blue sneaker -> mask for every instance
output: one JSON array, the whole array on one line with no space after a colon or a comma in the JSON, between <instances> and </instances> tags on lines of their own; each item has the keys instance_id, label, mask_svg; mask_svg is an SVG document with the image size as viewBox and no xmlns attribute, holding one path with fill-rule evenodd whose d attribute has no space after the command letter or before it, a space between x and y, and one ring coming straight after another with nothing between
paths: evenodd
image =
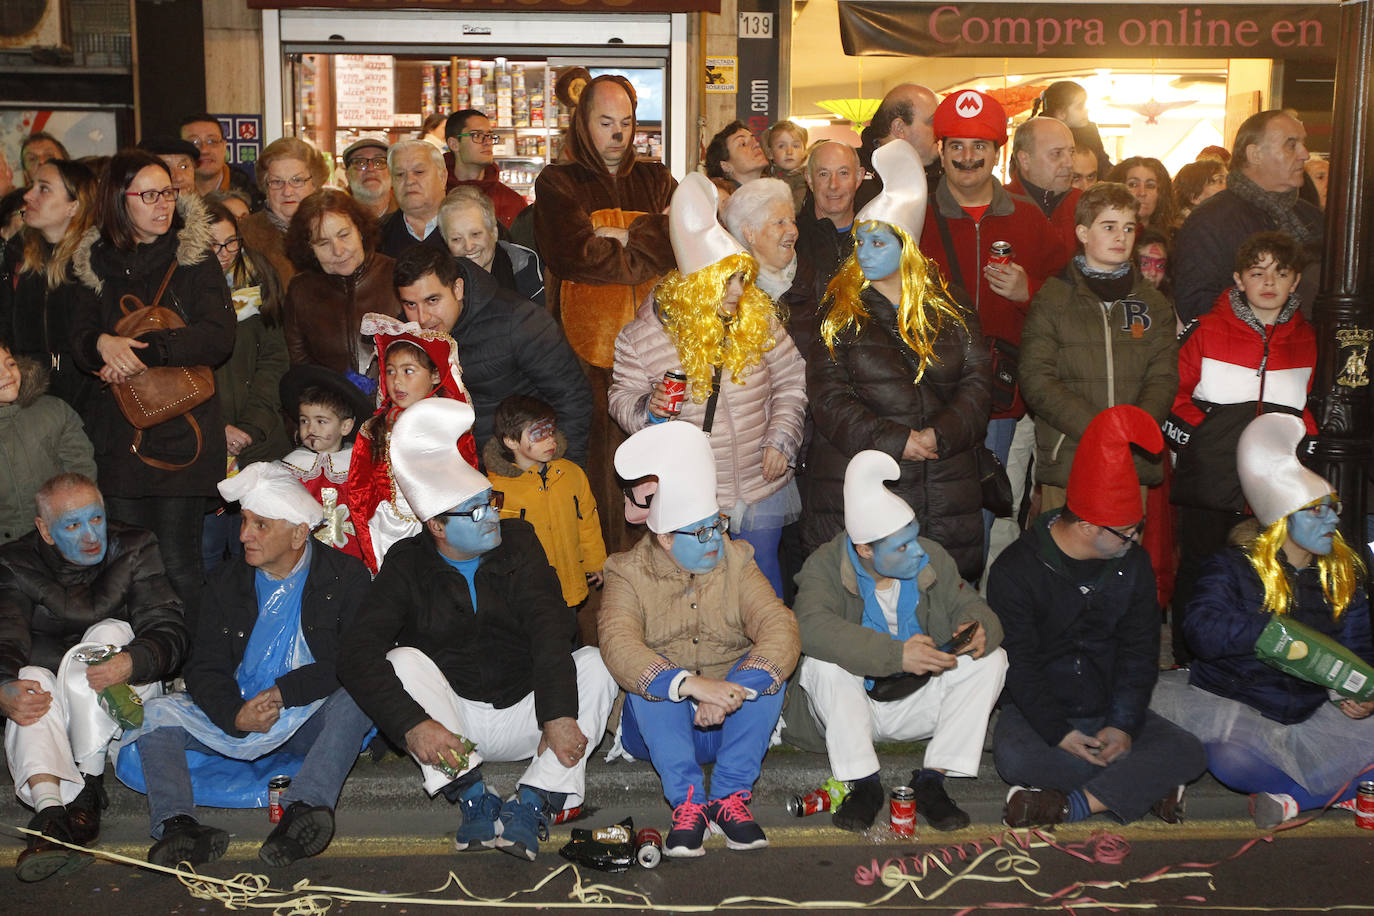
<instances>
[{"instance_id":1,"label":"blue sneaker","mask_svg":"<svg viewBox=\"0 0 1374 916\"><path fill-rule=\"evenodd\" d=\"M501 814L501 802L498 796L489 792L482 791L459 801L463 819L456 833L454 844L456 851L480 851L495 847L502 826L498 818Z\"/></svg>"},{"instance_id":2,"label":"blue sneaker","mask_svg":"<svg viewBox=\"0 0 1374 916\"><path fill-rule=\"evenodd\" d=\"M539 840L548 840L548 819L542 799L529 789L522 788L517 796L508 800L501 806L499 814L499 836L496 842L496 848L503 852L532 861L537 857Z\"/></svg>"}]
</instances>

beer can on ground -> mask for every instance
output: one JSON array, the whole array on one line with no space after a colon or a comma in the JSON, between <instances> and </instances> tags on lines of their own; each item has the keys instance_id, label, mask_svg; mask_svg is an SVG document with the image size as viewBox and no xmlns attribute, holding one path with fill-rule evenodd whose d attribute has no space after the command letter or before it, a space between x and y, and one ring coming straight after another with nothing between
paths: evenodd
<instances>
[{"instance_id":1,"label":"beer can on ground","mask_svg":"<svg viewBox=\"0 0 1374 916\"><path fill-rule=\"evenodd\" d=\"M893 834L904 837L910 837L915 835L916 805L914 789L908 786L898 786L890 792L890 824Z\"/></svg>"},{"instance_id":2,"label":"beer can on ground","mask_svg":"<svg viewBox=\"0 0 1374 916\"><path fill-rule=\"evenodd\" d=\"M788 813L795 817L804 817L830 810L832 806L831 793L823 787L803 795L791 795L786 802L786 806Z\"/></svg>"},{"instance_id":3,"label":"beer can on ground","mask_svg":"<svg viewBox=\"0 0 1374 916\"><path fill-rule=\"evenodd\" d=\"M276 775L269 780L268 793L268 809L270 822L278 823L282 817L283 809L281 803L282 793L291 785L291 777L284 775Z\"/></svg>"},{"instance_id":4,"label":"beer can on ground","mask_svg":"<svg viewBox=\"0 0 1374 916\"><path fill-rule=\"evenodd\" d=\"M687 374L681 370L666 370L663 378L665 393L669 399L668 412L675 415L680 413L684 402L687 388Z\"/></svg>"},{"instance_id":5,"label":"beer can on ground","mask_svg":"<svg viewBox=\"0 0 1374 916\"><path fill-rule=\"evenodd\" d=\"M1012 245L1008 242L999 240L991 243L988 263L992 265L1006 265L1011 263L1013 259L1013 250Z\"/></svg>"},{"instance_id":6,"label":"beer can on ground","mask_svg":"<svg viewBox=\"0 0 1374 916\"><path fill-rule=\"evenodd\" d=\"M556 813L553 819L553 824L559 824L579 818L583 814L583 809L581 805L564 809Z\"/></svg>"},{"instance_id":7,"label":"beer can on ground","mask_svg":"<svg viewBox=\"0 0 1374 916\"><path fill-rule=\"evenodd\" d=\"M636 859L641 866L647 869L656 868L662 860L663 850L662 838L659 832L651 828L646 828L639 831L636 838Z\"/></svg>"},{"instance_id":8,"label":"beer can on ground","mask_svg":"<svg viewBox=\"0 0 1374 916\"><path fill-rule=\"evenodd\" d=\"M1374 831L1374 781L1363 781L1359 783L1355 800L1355 823L1360 828Z\"/></svg>"}]
</instances>

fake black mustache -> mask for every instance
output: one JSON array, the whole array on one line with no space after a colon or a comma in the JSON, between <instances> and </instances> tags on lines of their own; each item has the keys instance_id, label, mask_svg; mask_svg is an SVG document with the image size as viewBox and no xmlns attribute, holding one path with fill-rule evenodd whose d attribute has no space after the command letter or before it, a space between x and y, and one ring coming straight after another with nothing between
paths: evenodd
<instances>
[{"instance_id":1,"label":"fake black mustache","mask_svg":"<svg viewBox=\"0 0 1374 916\"><path fill-rule=\"evenodd\" d=\"M960 160L951 161L951 165L956 169L964 171L977 171L983 169L986 163L986 159L981 159L971 162L967 162Z\"/></svg>"}]
</instances>

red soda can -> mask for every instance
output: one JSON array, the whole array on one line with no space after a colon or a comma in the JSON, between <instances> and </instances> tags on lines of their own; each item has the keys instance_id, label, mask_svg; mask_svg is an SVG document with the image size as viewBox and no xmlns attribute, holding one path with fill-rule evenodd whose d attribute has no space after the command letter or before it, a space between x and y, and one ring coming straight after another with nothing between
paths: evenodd
<instances>
[{"instance_id":1,"label":"red soda can","mask_svg":"<svg viewBox=\"0 0 1374 916\"><path fill-rule=\"evenodd\" d=\"M559 811L553 818L553 824L559 824L579 818L582 815L583 809L581 805Z\"/></svg>"},{"instance_id":2,"label":"red soda can","mask_svg":"<svg viewBox=\"0 0 1374 916\"><path fill-rule=\"evenodd\" d=\"M269 822L278 824L284 811L281 804L281 794L291 785L291 777L284 775L276 775L269 780L268 793L268 804Z\"/></svg>"},{"instance_id":3,"label":"red soda can","mask_svg":"<svg viewBox=\"0 0 1374 916\"><path fill-rule=\"evenodd\" d=\"M1362 829L1374 830L1374 781L1361 781L1357 790L1355 810L1355 818L1356 826Z\"/></svg>"},{"instance_id":4,"label":"red soda can","mask_svg":"<svg viewBox=\"0 0 1374 916\"><path fill-rule=\"evenodd\" d=\"M663 379L665 393L669 399L668 412L675 415L680 413L685 398L687 387L687 374L681 370L666 370Z\"/></svg>"},{"instance_id":5,"label":"red soda can","mask_svg":"<svg viewBox=\"0 0 1374 916\"><path fill-rule=\"evenodd\" d=\"M910 837L915 835L916 805L914 789L908 786L900 786L893 789L890 794L890 824L893 834L902 837Z\"/></svg>"},{"instance_id":6,"label":"red soda can","mask_svg":"<svg viewBox=\"0 0 1374 916\"><path fill-rule=\"evenodd\" d=\"M659 832L651 828L646 828L638 831L636 838L636 859L641 866L647 869L657 868L662 859L662 839Z\"/></svg>"},{"instance_id":7,"label":"red soda can","mask_svg":"<svg viewBox=\"0 0 1374 916\"><path fill-rule=\"evenodd\" d=\"M820 788L804 795L794 795L789 797L786 802L786 807L789 814L796 817L804 817L830 810L832 805L831 795L826 789Z\"/></svg>"},{"instance_id":8,"label":"red soda can","mask_svg":"<svg viewBox=\"0 0 1374 916\"><path fill-rule=\"evenodd\" d=\"M1012 245L1008 242L999 240L992 243L989 250L988 264L1003 266L1011 263L1013 259L1013 250Z\"/></svg>"}]
</instances>

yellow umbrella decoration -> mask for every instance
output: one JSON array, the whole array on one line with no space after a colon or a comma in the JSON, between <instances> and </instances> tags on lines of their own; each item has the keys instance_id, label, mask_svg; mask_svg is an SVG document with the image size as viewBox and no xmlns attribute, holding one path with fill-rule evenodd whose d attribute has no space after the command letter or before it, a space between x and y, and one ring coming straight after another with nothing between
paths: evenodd
<instances>
[{"instance_id":1,"label":"yellow umbrella decoration","mask_svg":"<svg viewBox=\"0 0 1374 916\"><path fill-rule=\"evenodd\" d=\"M860 133L863 127L876 112L881 103L881 99L861 98L833 99L822 100L816 103L822 108L850 122L852 128L856 133Z\"/></svg>"}]
</instances>

